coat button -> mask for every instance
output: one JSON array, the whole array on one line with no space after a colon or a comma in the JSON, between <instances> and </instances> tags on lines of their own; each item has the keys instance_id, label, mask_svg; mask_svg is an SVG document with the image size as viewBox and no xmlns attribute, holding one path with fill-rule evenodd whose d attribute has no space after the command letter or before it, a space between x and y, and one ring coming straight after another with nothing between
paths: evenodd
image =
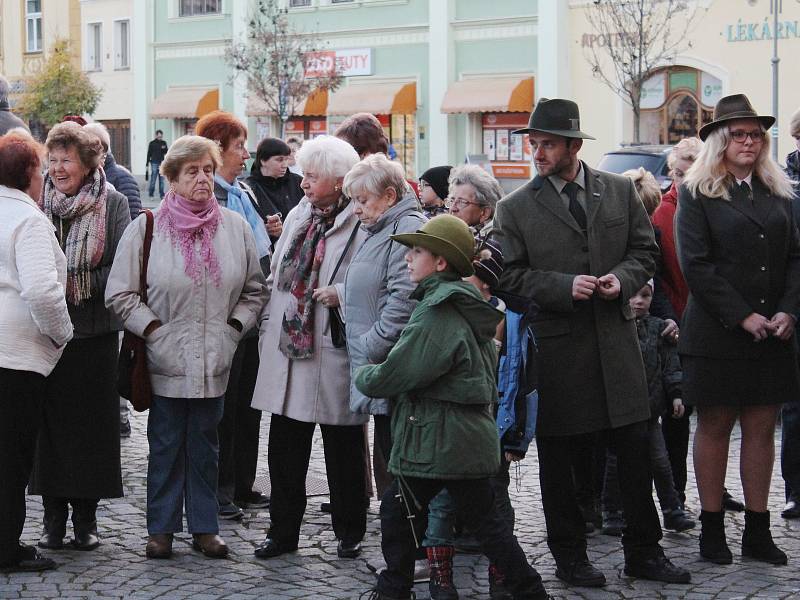
<instances>
[{"instance_id":1,"label":"coat button","mask_svg":"<svg viewBox=\"0 0 800 600\"><path fill-rule=\"evenodd\" d=\"M410 416L409 419L410 422L415 422L416 420L417 419L413 416Z\"/></svg>"},{"instance_id":2,"label":"coat button","mask_svg":"<svg viewBox=\"0 0 800 600\"><path fill-rule=\"evenodd\" d=\"M761 271L766 271L766 266L761 266Z\"/></svg>"},{"instance_id":3,"label":"coat button","mask_svg":"<svg viewBox=\"0 0 800 600\"><path fill-rule=\"evenodd\" d=\"M764 239L765 237L766 236L762 233L760 233L759 236L760 239Z\"/></svg>"},{"instance_id":4,"label":"coat button","mask_svg":"<svg viewBox=\"0 0 800 600\"><path fill-rule=\"evenodd\" d=\"M763 304L765 304L765 299L761 298L763 299L760 299L760 303Z\"/></svg>"}]
</instances>

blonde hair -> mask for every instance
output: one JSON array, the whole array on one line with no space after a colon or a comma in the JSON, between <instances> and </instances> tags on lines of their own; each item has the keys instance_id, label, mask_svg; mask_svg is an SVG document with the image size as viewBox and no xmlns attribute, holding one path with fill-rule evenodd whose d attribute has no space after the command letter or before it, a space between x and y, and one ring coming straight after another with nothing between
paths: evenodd
<instances>
[{"instance_id":1,"label":"blonde hair","mask_svg":"<svg viewBox=\"0 0 800 600\"><path fill-rule=\"evenodd\" d=\"M648 215L651 216L661 201L661 194L659 185L653 175L642 167L636 169L631 169L621 174L631 179L644 206Z\"/></svg>"},{"instance_id":2,"label":"blonde hair","mask_svg":"<svg viewBox=\"0 0 800 600\"><path fill-rule=\"evenodd\" d=\"M723 125L718 127L710 132L697 159L686 174L685 184L694 197L699 194L711 198L731 199L729 189L735 182L735 178L728 170L725 164L725 152L731 141L728 127ZM753 174L767 187L771 194L790 199L794 196L792 182L770 155L770 136L764 136L762 146L753 168ZM765 131L763 126L759 125L761 132Z\"/></svg>"},{"instance_id":3,"label":"blonde hair","mask_svg":"<svg viewBox=\"0 0 800 600\"><path fill-rule=\"evenodd\" d=\"M693 164L703 147L703 142L696 136L691 138L685 138L679 141L673 148L669 155L667 161L670 172L674 169L675 163L680 159L686 160Z\"/></svg>"},{"instance_id":4,"label":"blonde hair","mask_svg":"<svg viewBox=\"0 0 800 600\"><path fill-rule=\"evenodd\" d=\"M398 163L391 161L382 152L368 156L356 164L346 175L343 182L343 191L346 196L351 197L360 192L364 192L379 195L389 189L394 189L398 202L406 192L407 187L402 166Z\"/></svg>"},{"instance_id":5,"label":"blonde hair","mask_svg":"<svg viewBox=\"0 0 800 600\"><path fill-rule=\"evenodd\" d=\"M219 144L211 139L195 135L186 135L175 140L169 149L160 167L160 172L168 181L173 182L177 179L184 164L191 161L201 160L207 156L211 158L215 171L221 166L222 162Z\"/></svg>"},{"instance_id":6,"label":"blonde hair","mask_svg":"<svg viewBox=\"0 0 800 600\"><path fill-rule=\"evenodd\" d=\"M794 137L800 136L800 108L798 108L791 117L789 127L790 135Z\"/></svg>"}]
</instances>

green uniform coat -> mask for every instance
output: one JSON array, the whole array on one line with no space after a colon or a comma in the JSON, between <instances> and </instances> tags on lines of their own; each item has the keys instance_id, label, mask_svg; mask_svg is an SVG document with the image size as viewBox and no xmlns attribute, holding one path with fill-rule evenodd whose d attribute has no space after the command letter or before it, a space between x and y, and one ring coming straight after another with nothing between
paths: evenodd
<instances>
[{"instance_id":1,"label":"green uniform coat","mask_svg":"<svg viewBox=\"0 0 800 600\"><path fill-rule=\"evenodd\" d=\"M452 273L438 273L425 278L410 297L420 300L399 340L382 364L362 366L355 373L355 386L367 396L397 398L392 417L392 447L389 471L395 475L439 479L477 479L494 475L499 467L500 450L492 410L497 395L495 374L496 354L492 338L503 315L487 303L472 285L461 281Z\"/></svg>"}]
</instances>

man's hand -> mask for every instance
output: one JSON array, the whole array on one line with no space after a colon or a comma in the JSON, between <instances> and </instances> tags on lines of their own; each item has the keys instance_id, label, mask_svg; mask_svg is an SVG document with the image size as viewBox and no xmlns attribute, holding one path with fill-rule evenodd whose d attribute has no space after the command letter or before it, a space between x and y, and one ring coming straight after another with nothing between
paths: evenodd
<instances>
[{"instance_id":1,"label":"man's hand","mask_svg":"<svg viewBox=\"0 0 800 600\"><path fill-rule=\"evenodd\" d=\"M597 280L598 284L597 292L603 300L614 300L620 295L621 289L621 285L619 280L616 275L610 273L601 277Z\"/></svg>"},{"instance_id":2,"label":"man's hand","mask_svg":"<svg viewBox=\"0 0 800 600\"><path fill-rule=\"evenodd\" d=\"M752 313L740 323L740 326L754 337L754 341L759 342L767 338L773 331L773 324L763 316L757 313Z\"/></svg>"},{"instance_id":3,"label":"man's hand","mask_svg":"<svg viewBox=\"0 0 800 600\"><path fill-rule=\"evenodd\" d=\"M784 312L777 312L768 323L772 329L772 335L773 335L783 341L789 340L792 336L795 329L795 318Z\"/></svg>"},{"instance_id":4,"label":"man's hand","mask_svg":"<svg viewBox=\"0 0 800 600\"><path fill-rule=\"evenodd\" d=\"M596 277L588 275L578 275L573 279L572 294L573 299L577 301L590 299L598 285L598 280Z\"/></svg>"}]
</instances>

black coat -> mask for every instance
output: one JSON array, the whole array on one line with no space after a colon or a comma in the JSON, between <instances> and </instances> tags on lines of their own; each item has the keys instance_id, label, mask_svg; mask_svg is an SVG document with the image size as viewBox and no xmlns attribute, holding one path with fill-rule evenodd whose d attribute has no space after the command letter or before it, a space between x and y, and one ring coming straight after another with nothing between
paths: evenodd
<instances>
[{"instance_id":1,"label":"black coat","mask_svg":"<svg viewBox=\"0 0 800 600\"><path fill-rule=\"evenodd\" d=\"M772 195L754 175L752 201L737 188L731 190L731 200L692 195L685 186L680 189L676 225L676 242L679 261L690 291L687 307L683 317L679 350L681 354L716 358L751 359L794 353L794 344L781 341L773 337L755 344L752 335L742 329L739 324L754 311L770 319L777 311L795 315L800 309L800 237L794 224L790 200Z\"/></svg>"},{"instance_id":2,"label":"black coat","mask_svg":"<svg viewBox=\"0 0 800 600\"><path fill-rule=\"evenodd\" d=\"M290 210L296 206L305 195L300 186L303 177L288 171L283 177L278 178L266 177L260 174L248 176L244 181L254 190L259 207L259 212L264 219L269 216L280 212L284 222Z\"/></svg>"},{"instance_id":3,"label":"black coat","mask_svg":"<svg viewBox=\"0 0 800 600\"><path fill-rule=\"evenodd\" d=\"M142 207L139 187L137 182L133 175L124 167L116 163L115 159L110 151L106 156L104 167L107 182L114 186L115 189L126 198L128 204L131 220L135 219L141 211Z\"/></svg>"}]
</instances>

